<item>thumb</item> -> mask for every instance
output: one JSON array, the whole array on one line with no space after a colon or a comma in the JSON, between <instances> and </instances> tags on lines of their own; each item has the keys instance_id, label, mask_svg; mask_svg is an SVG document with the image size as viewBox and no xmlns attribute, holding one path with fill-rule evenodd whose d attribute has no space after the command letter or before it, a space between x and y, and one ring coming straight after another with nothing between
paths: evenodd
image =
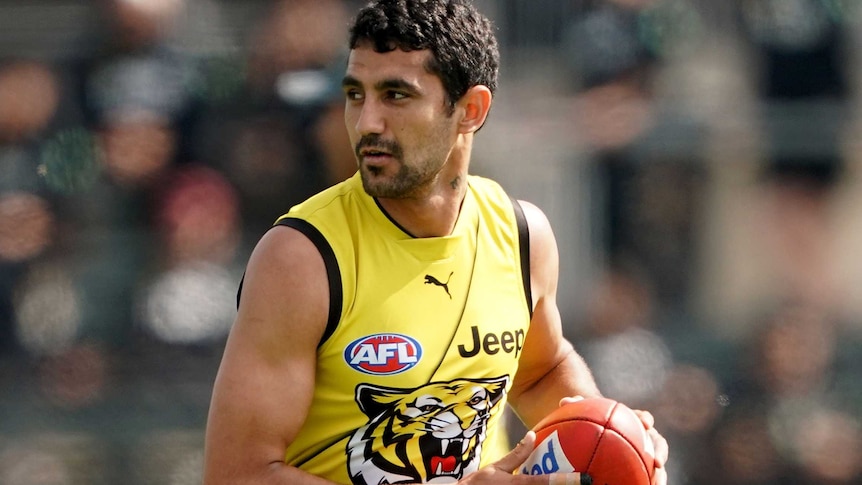
<instances>
[{"instance_id":1,"label":"thumb","mask_svg":"<svg viewBox=\"0 0 862 485\"><path fill-rule=\"evenodd\" d=\"M534 447L536 436L533 430L527 432L524 438L517 444L513 450L492 465L496 468L511 474L528 458Z\"/></svg>"}]
</instances>

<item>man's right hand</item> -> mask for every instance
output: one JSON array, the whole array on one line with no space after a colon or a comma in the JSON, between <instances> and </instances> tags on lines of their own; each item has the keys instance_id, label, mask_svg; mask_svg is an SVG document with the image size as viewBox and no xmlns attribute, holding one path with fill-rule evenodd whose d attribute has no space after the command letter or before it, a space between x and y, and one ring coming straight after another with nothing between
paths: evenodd
<instances>
[{"instance_id":1,"label":"man's right hand","mask_svg":"<svg viewBox=\"0 0 862 485\"><path fill-rule=\"evenodd\" d=\"M533 475L515 474L515 471L527 460L535 445L536 433L530 430L513 450L496 462L469 475L458 483L465 485L497 485L502 484L525 485L591 485L592 481L588 475L579 473L562 473L543 475Z\"/></svg>"}]
</instances>

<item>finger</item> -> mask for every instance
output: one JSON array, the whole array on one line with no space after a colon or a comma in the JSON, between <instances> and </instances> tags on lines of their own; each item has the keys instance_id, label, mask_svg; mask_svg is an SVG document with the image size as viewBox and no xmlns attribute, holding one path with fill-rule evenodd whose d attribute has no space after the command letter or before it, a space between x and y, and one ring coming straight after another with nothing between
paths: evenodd
<instances>
[{"instance_id":1,"label":"finger","mask_svg":"<svg viewBox=\"0 0 862 485\"><path fill-rule=\"evenodd\" d=\"M648 434L653 443L655 463L657 467L664 467L669 457L669 447L665 438L654 428L649 428Z\"/></svg>"},{"instance_id":2,"label":"finger","mask_svg":"<svg viewBox=\"0 0 862 485\"><path fill-rule=\"evenodd\" d=\"M584 397L579 395L576 396L564 397L560 400L559 405L559 406L563 406L563 405L580 401L584 399Z\"/></svg>"},{"instance_id":3,"label":"finger","mask_svg":"<svg viewBox=\"0 0 862 485\"><path fill-rule=\"evenodd\" d=\"M592 485L592 479L588 474L575 472L573 473L556 473L547 475L548 477L548 485Z\"/></svg>"},{"instance_id":4,"label":"finger","mask_svg":"<svg viewBox=\"0 0 862 485\"><path fill-rule=\"evenodd\" d=\"M641 420L647 430L654 427L655 421L654 416L650 412L642 410L633 410L638 416Z\"/></svg>"},{"instance_id":5,"label":"finger","mask_svg":"<svg viewBox=\"0 0 862 485\"><path fill-rule=\"evenodd\" d=\"M524 438L515 446L515 448L502 458L492 465L503 472L512 473L528 458L534 447L536 435L534 431L528 431Z\"/></svg>"},{"instance_id":6,"label":"finger","mask_svg":"<svg viewBox=\"0 0 862 485\"><path fill-rule=\"evenodd\" d=\"M651 485L667 485L667 473L665 468L656 468L652 478Z\"/></svg>"}]
</instances>

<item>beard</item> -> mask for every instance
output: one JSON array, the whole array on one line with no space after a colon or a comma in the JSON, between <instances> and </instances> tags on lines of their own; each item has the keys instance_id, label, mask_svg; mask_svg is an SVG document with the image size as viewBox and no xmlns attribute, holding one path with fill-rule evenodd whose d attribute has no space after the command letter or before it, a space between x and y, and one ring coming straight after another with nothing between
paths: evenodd
<instances>
[{"instance_id":1,"label":"beard","mask_svg":"<svg viewBox=\"0 0 862 485\"><path fill-rule=\"evenodd\" d=\"M371 196L377 198L406 199L416 197L426 185L436 177L437 171L432 163L427 161L421 164L414 166L404 163L403 150L397 142L383 140L377 135L369 135L362 138L356 145L355 152L360 164L359 168L364 190ZM362 163L362 158L360 151L364 148L371 148L379 150L388 154L397 162L398 168L394 174L386 174L386 168L373 166Z\"/></svg>"},{"instance_id":2,"label":"beard","mask_svg":"<svg viewBox=\"0 0 862 485\"><path fill-rule=\"evenodd\" d=\"M428 174L415 168L400 163L398 171L393 175L389 176L383 175L382 170L374 167L360 166L360 173L364 190L371 196L377 198L404 199L413 198L419 195L420 189L426 186L428 182L434 178L435 174Z\"/></svg>"}]
</instances>

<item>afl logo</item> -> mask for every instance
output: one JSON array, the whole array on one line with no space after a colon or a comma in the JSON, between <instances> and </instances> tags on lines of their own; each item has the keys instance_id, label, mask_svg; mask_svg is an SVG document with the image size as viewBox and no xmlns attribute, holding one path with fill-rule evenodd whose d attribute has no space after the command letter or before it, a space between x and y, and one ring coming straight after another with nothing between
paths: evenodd
<instances>
[{"instance_id":1,"label":"afl logo","mask_svg":"<svg viewBox=\"0 0 862 485\"><path fill-rule=\"evenodd\" d=\"M349 344L344 351L344 360L354 369L367 374L378 375L393 375L406 371L418 363L422 355L422 348L415 339L401 334L378 334L360 338Z\"/></svg>"}]
</instances>

